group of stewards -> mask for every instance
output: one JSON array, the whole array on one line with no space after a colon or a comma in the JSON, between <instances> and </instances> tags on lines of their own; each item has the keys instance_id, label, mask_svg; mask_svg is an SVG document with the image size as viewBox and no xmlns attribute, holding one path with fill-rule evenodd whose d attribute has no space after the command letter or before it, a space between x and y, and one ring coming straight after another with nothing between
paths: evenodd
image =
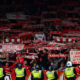
<instances>
[{"instance_id":1,"label":"group of stewards","mask_svg":"<svg viewBox=\"0 0 80 80\"><path fill-rule=\"evenodd\" d=\"M70 60L69 62L68 60L67 65L64 71L64 75L65 75L67 80L75 80L75 78L76 74L77 74L75 69L74 68L73 66L72 68L72 64ZM18 63L18 66L15 70L15 72L16 80L26 80L26 74L27 76L25 68L23 68L21 63ZM31 80L44 80L44 74L42 70L40 70L38 64L35 69L32 71L31 76ZM49 69L46 73L47 80L58 80L58 74L55 70L54 71L52 66L49 66ZM1 69L1 64L0 67L0 80L4 80L4 78L6 75L5 71L2 67Z\"/></svg>"}]
</instances>

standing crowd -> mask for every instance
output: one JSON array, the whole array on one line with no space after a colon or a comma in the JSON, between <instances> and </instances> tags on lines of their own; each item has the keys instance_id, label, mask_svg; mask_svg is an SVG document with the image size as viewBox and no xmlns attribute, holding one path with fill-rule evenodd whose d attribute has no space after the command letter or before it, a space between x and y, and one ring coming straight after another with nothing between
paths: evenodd
<instances>
[{"instance_id":1,"label":"standing crowd","mask_svg":"<svg viewBox=\"0 0 80 80\"><path fill-rule=\"evenodd\" d=\"M9 66L11 65L7 62L6 61L5 65L2 65L0 62L0 80L5 80L4 77L5 77L7 73L11 72L15 74L15 75L12 76L16 76L16 80L25 80L26 78L27 72L32 72L31 75L31 80L44 80L44 75L43 70L44 70L48 71L46 73L47 80L57 80L58 79L58 75L57 70L59 70L64 71L65 77L66 75L67 80L75 80L75 76L77 73L78 72L79 74L79 70L78 70L76 66L76 68L72 67L72 64L69 60L66 65L65 63L64 65L64 61L62 60L65 60L61 58L61 63L59 69L58 67L59 63L58 65L56 58L53 62L52 59L48 60L48 57L47 50L42 51L45 53L42 55L38 55L40 59L41 60L37 60L35 59L31 61L30 62L29 64L28 61L23 58L21 53L18 53L16 60L16 61L13 65Z\"/></svg>"}]
</instances>

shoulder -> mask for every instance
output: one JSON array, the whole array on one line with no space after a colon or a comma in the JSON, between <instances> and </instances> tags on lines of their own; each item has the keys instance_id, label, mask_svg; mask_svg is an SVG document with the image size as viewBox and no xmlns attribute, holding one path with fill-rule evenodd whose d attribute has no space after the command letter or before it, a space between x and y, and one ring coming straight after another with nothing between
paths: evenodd
<instances>
[{"instance_id":1,"label":"shoulder","mask_svg":"<svg viewBox=\"0 0 80 80\"><path fill-rule=\"evenodd\" d=\"M4 70L4 68L0 68L2 70Z\"/></svg>"},{"instance_id":2,"label":"shoulder","mask_svg":"<svg viewBox=\"0 0 80 80\"><path fill-rule=\"evenodd\" d=\"M19 69L17 68L14 70L17 71Z\"/></svg>"},{"instance_id":3,"label":"shoulder","mask_svg":"<svg viewBox=\"0 0 80 80\"><path fill-rule=\"evenodd\" d=\"M22 57L20 57L20 59L25 59Z\"/></svg>"},{"instance_id":4,"label":"shoulder","mask_svg":"<svg viewBox=\"0 0 80 80\"><path fill-rule=\"evenodd\" d=\"M25 70L26 70L24 66L22 69Z\"/></svg>"},{"instance_id":5,"label":"shoulder","mask_svg":"<svg viewBox=\"0 0 80 80\"><path fill-rule=\"evenodd\" d=\"M15 68L15 70L17 69L19 68Z\"/></svg>"},{"instance_id":6,"label":"shoulder","mask_svg":"<svg viewBox=\"0 0 80 80\"><path fill-rule=\"evenodd\" d=\"M32 72L33 73L35 70L32 71Z\"/></svg>"},{"instance_id":7,"label":"shoulder","mask_svg":"<svg viewBox=\"0 0 80 80\"><path fill-rule=\"evenodd\" d=\"M44 72L42 70L38 70L42 73Z\"/></svg>"},{"instance_id":8,"label":"shoulder","mask_svg":"<svg viewBox=\"0 0 80 80\"><path fill-rule=\"evenodd\" d=\"M46 73L47 75L49 71L47 71Z\"/></svg>"}]
</instances>

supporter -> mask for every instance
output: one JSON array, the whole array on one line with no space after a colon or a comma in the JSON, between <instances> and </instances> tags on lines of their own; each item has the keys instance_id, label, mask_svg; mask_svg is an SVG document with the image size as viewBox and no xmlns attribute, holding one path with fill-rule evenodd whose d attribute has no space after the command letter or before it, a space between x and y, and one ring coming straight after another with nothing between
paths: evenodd
<instances>
[{"instance_id":1,"label":"supporter","mask_svg":"<svg viewBox=\"0 0 80 80\"><path fill-rule=\"evenodd\" d=\"M30 71L31 69L32 68L28 65L27 61L24 61L23 66L26 70L26 71Z\"/></svg>"},{"instance_id":2,"label":"supporter","mask_svg":"<svg viewBox=\"0 0 80 80\"><path fill-rule=\"evenodd\" d=\"M32 71L33 70L36 68L37 64L35 62L32 67Z\"/></svg>"},{"instance_id":3,"label":"supporter","mask_svg":"<svg viewBox=\"0 0 80 80\"><path fill-rule=\"evenodd\" d=\"M78 75L79 73L80 75L79 65L75 66L77 67L74 67Z\"/></svg>"},{"instance_id":4,"label":"supporter","mask_svg":"<svg viewBox=\"0 0 80 80\"><path fill-rule=\"evenodd\" d=\"M59 68L61 62L65 62L65 59L61 57L57 58L55 58L54 61L55 66L56 64L56 69Z\"/></svg>"},{"instance_id":5,"label":"supporter","mask_svg":"<svg viewBox=\"0 0 80 80\"><path fill-rule=\"evenodd\" d=\"M3 65L0 67L4 68L5 72L8 73L6 72L11 72L12 70L16 65L16 63L11 66L10 67L8 62L7 61L4 67Z\"/></svg>"},{"instance_id":6,"label":"supporter","mask_svg":"<svg viewBox=\"0 0 80 80\"><path fill-rule=\"evenodd\" d=\"M41 66L43 70L44 68L43 69L42 59L43 51L39 51L38 54L38 59L39 57L38 63L39 61L38 65L40 65L40 68Z\"/></svg>"},{"instance_id":7,"label":"supporter","mask_svg":"<svg viewBox=\"0 0 80 80\"><path fill-rule=\"evenodd\" d=\"M52 69L55 69L54 63L52 61L50 65L50 66L54 68Z\"/></svg>"},{"instance_id":8,"label":"supporter","mask_svg":"<svg viewBox=\"0 0 80 80\"><path fill-rule=\"evenodd\" d=\"M54 61L54 68L55 70L59 67L58 66L59 61L58 63L59 59L58 58L54 58L53 63Z\"/></svg>"},{"instance_id":9,"label":"supporter","mask_svg":"<svg viewBox=\"0 0 80 80\"><path fill-rule=\"evenodd\" d=\"M24 62L24 58L23 58L21 53L18 53L16 58L16 62L19 63L23 63Z\"/></svg>"},{"instance_id":10,"label":"supporter","mask_svg":"<svg viewBox=\"0 0 80 80\"><path fill-rule=\"evenodd\" d=\"M34 64L37 64L37 60L35 59L33 59L33 61L32 59L30 63L31 67L33 67Z\"/></svg>"},{"instance_id":11,"label":"supporter","mask_svg":"<svg viewBox=\"0 0 80 80\"><path fill-rule=\"evenodd\" d=\"M40 56L42 60L41 59L41 64L44 69L48 69L48 50L44 49L43 52L44 53Z\"/></svg>"},{"instance_id":12,"label":"supporter","mask_svg":"<svg viewBox=\"0 0 80 80\"><path fill-rule=\"evenodd\" d=\"M78 65L78 69L80 70L80 65Z\"/></svg>"},{"instance_id":13,"label":"supporter","mask_svg":"<svg viewBox=\"0 0 80 80\"><path fill-rule=\"evenodd\" d=\"M65 68L63 61L60 65L60 66L59 70L63 71Z\"/></svg>"}]
</instances>

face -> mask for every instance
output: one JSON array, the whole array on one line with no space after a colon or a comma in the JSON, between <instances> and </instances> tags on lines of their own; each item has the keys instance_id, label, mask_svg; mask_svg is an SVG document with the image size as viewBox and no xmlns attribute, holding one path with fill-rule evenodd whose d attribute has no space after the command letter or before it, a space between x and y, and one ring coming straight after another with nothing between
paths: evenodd
<instances>
[{"instance_id":1,"label":"face","mask_svg":"<svg viewBox=\"0 0 80 80\"><path fill-rule=\"evenodd\" d=\"M34 63L34 66L36 66L36 63Z\"/></svg>"},{"instance_id":2,"label":"face","mask_svg":"<svg viewBox=\"0 0 80 80\"><path fill-rule=\"evenodd\" d=\"M51 65L54 65L53 61L52 63L51 61Z\"/></svg>"},{"instance_id":3,"label":"face","mask_svg":"<svg viewBox=\"0 0 80 80\"><path fill-rule=\"evenodd\" d=\"M78 67L80 68L80 64Z\"/></svg>"},{"instance_id":4,"label":"face","mask_svg":"<svg viewBox=\"0 0 80 80\"><path fill-rule=\"evenodd\" d=\"M6 66L9 66L9 63L6 63Z\"/></svg>"},{"instance_id":5,"label":"face","mask_svg":"<svg viewBox=\"0 0 80 80\"><path fill-rule=\"evenodd\" d=\"M27 65L27 61L24 61L24 65Z\"/></svg>"},{"instance_id":6,"label":"face","mask_svg":"<svg viewBox=\"0 0 80 80\"><path fill-rule=\"evenodd\" d=\"M65 66L63 65L65 64L61 63L61 67Z\"/></svg>"},{"instance_id":7,"label":"face","mask_svg":"<svg viewBox=\"0 0 80 80\"><path fill-rule=\"evenodd\" d=\"M43 50L43 53L46 53L46 50Z\"/></svg>"},{"instance_id":8,"label":"face","mask_svg":"<svg viewBox=\"0 0 80 80\"><path fill-rule=\"evenodd\" d=\"M20 57L20 55L16 56L19 57Z\"/></svg>"}]
</instances>

